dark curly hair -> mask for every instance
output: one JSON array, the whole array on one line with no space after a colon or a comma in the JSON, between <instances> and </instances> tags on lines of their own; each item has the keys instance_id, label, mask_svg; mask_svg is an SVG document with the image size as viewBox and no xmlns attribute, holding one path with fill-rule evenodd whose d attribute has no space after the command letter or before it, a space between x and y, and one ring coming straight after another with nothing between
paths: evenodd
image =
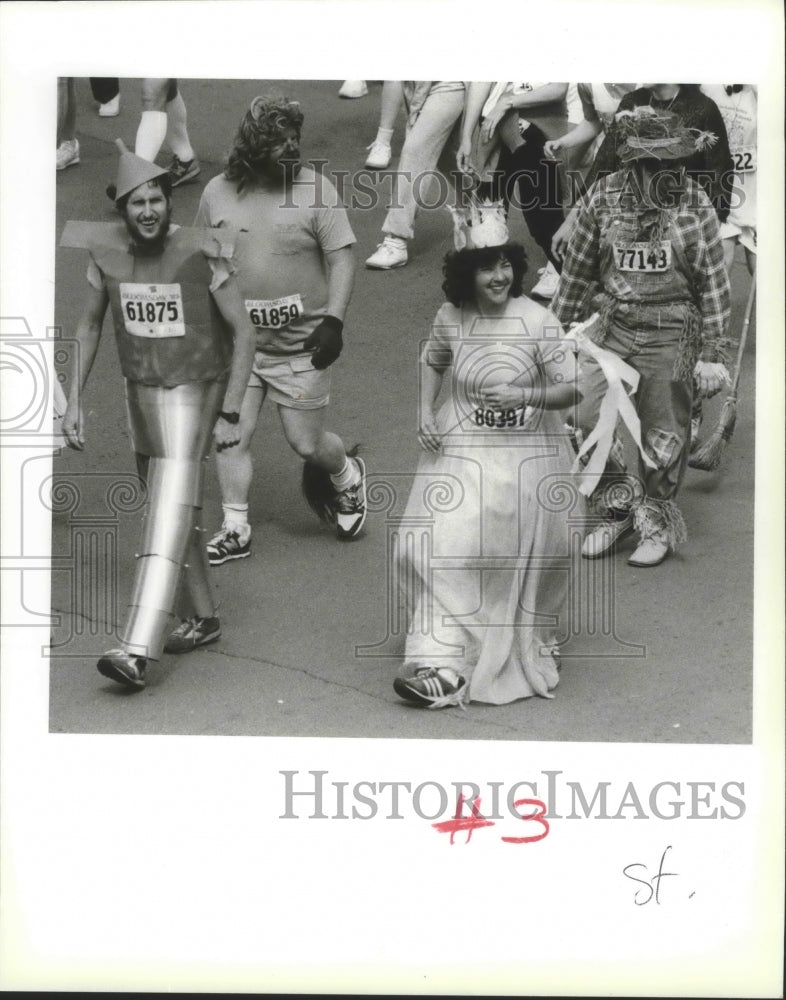
<instances>
[{"instance_id":1,"label":"dark curly hair","mask_svg":"<svg viewBox=\"0 0 786 1000\"><path fill-rule=\"evenodd\" d=\"M269 158L271 148L279 141L283 132L290 128L295 129L299 135L304 119L299 103L276 93L255 97L240 123L224 172L226 179L238 181L238 192L248 183L253 183L258 177L260 168Z\"/></svg>"},{"instance_id":2,"label":"dark curly hair","mask_svg":"<svg viewBox=\"0 0 786 1000\"><path fill-rule=\"evenodd\" d=\"M510 292L511 297L520 297L523 290L523 279L528 269L527 259L524 247L513 241L500 246L452 251L446 254L443 265L444 280L441 286L449 302L458 307L474 301L475 297L474 277L479 268L491 265L504 258L512 265L513 279Z\"/></svg>"}]
</instances>

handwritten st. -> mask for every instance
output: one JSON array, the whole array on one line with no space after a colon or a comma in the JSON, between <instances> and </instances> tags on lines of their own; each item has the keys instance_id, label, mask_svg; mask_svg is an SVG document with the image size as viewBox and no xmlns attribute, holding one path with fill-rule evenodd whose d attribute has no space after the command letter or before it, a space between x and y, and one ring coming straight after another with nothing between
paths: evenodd
<instances>
[{"instance_id":1,"label":"handwritten st.","mask_svg":"<svg viewBox=\"0 0 786 1000\"><path fill-rule=\"evenodd\" d=\"M643 889L637 889L634 895L634 904L641 906L646 905L654 898L656 904L661 905L661 879L668 877L676 877L679 873L664 871L664 865L666 856L673 846L668 845L662 853L658 867L657 873L648 878L647 866L642 863L633 863L626 865L623 869L623 875L644 887ZM640 878L631 873L631 869L644 869L641 873L644 877ZM646 898L638 898L643 895L646 889ZM693 898L693 891L688 898Z\"/></svg>"}]
</instances>

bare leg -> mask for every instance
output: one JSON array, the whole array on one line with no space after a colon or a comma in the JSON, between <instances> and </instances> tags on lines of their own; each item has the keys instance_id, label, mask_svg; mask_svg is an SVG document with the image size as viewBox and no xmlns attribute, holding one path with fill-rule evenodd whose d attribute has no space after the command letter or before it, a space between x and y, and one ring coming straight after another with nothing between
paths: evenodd
<instances>
[{"instance_id":1,"label":"bare leg","mask_svg":"<svg viewBox=\"0 0 786 1000\"><path fill-rule=\"evenodd\" d=\"M324 408L309 410L299 410L279 405L279 414L287 441L300 457L309 461L335 475L343 471L346 461L346 453L342 440L336 434L323 430Z\"/></svg>"},{"instance_id":2,"label":"bare leg","mask_svg":"<svg viewBox=\"0 0 786 1000\"><path fill-rule=\"evenodd\" d=\"M250 451L250 446L256 427L260 411L266 395L266 388L262 386L247 388L241 407L239 424L241 439L238 445L232 448L224 449L216 453L218 478L221 487L222 499L225 503L243 504L247 503L253 475L253 466Z\"/></svg>"}]
</instances>

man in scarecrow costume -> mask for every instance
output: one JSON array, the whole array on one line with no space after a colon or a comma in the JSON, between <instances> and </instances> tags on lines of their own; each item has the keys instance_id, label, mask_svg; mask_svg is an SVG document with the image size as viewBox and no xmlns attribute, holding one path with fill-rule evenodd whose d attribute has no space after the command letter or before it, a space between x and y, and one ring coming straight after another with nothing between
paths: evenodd
<instances>
[{"instance_id":1,"label":"man in scarecrow costume","mask_svg":"<svg viewBox=\"0 0 786 1000\"><path fill-rule=\"evenodd\" d=\"M730 301L717 215L705 191L685 174L684 161L717 139L712 133L691 129L673 112L643 106L617 113L613 127L622 169L596 182L585 199L566 256L553 310L565 328L598 312L597 321L587 330L592 341L619 356L639 375L634 400L640 424L640 478L629 477L609 454L614 427L597 434L608 384L600 364L589 356L583 366L583 399L574 418L579 437L605 441L605 454L592 456L607 464L592 499L602 522L586 537L581 554L586 558L602 557L627 535L637 532L639 544L628 560L633 566L657 566L686 535L683 519L674 501L687 463L694 374L698 393L710 397L729 379L725 368Z\"/></svg>"}]
</instances>

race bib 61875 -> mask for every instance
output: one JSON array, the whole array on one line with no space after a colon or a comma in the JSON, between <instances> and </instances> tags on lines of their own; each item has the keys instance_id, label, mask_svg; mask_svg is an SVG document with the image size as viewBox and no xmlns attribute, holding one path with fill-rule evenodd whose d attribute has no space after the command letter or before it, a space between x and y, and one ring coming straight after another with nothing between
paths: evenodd
<instances>
[{"instance_id":1,"label":"race bib 61875","mask_svg":"<svg viewBox=\"0 0 786 1000\"><path fill-rule=\"evenodd\" d=\"M152 338L184 337L186 332L181 289L180 284L154 284L126 283L120 282L119 287L121 306L125 328L130 335Z\"/></svg>"}]
</instances>

